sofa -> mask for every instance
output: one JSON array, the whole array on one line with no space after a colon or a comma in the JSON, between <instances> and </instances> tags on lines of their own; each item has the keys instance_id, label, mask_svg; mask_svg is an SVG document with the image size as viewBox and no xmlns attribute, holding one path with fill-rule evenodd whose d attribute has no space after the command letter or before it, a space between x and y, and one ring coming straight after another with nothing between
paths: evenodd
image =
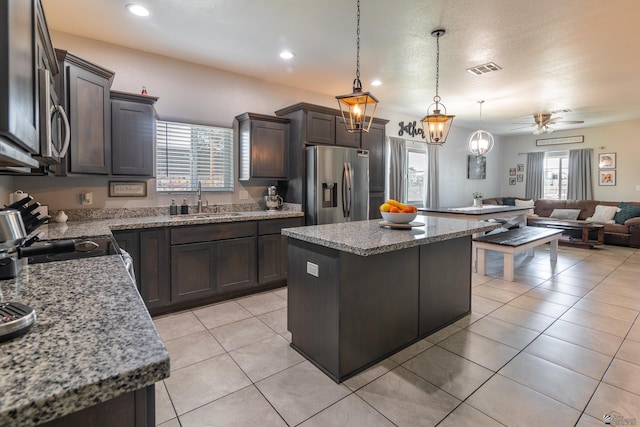
<instances>
[{"instance_id":1,"label":"sofa","mask_svg":"<svg viewBox=\"0 0 640 427\"><path fill-rule=\"evenodd\" d=\"M600 205L613 207L620 206L624 207L624 213L627 213L631 208L631 214L635 214L637 210L638 216L634 216L626 219L621 214L618 222L610 223L613 221L604 222L604 234L605 244L633 247L634 248L640 248L640 202L615 202L591 200L561 200L541 199L533 202L534 214L527 217L527 225L535 226L537 221L543 220L548 221L554 210L563 209L567 209L580 210L577 219L568 221L573 221L582 222L593 216L596 211L596 206ZM517 200L523 201L527 199L516 197L497 197L495 198L483 199L483 204L510 205L515 205ZM567 221L567 219L557 219L560 221Z\"/></svg>"}]
</instances>

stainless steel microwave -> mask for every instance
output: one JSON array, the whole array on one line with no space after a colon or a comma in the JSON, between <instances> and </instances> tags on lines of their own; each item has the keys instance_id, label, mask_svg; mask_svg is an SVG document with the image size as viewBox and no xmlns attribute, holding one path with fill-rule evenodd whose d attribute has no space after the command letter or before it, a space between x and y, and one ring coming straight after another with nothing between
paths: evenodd
<instances>
[{"instance_id":1,"label":"stainless steel microwave","mask_svg":"<svg viewBox=\"0 0 640 427\"><path fill-rule=\"evenodd\" d=\"M58 99L56 94L52 87L51 73L45 69L39 69L39 101L40 123L40 153L33 156L43 165L48 165L59 164L66 154L69 146L70 136L70 128L67 115L63 107L58 103Z\"/></svg>"}]
</instances>

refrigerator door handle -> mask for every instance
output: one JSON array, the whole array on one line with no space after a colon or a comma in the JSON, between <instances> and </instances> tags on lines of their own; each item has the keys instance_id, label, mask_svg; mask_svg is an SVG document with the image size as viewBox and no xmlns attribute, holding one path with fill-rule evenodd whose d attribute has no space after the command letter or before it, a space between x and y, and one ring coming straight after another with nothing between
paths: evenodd
<instances>
[{"instance_id":1,"label":"refrigerator door handle","mask_svg":"<svg viewBox=\"0 0 640 427\"><path fill-rule=\"evenodd\" d=\"M350 217L351 203L351 169L349 163L343 163L342 189L342 199L343 215L346 219Z\"/></svg>"}]
</instances>

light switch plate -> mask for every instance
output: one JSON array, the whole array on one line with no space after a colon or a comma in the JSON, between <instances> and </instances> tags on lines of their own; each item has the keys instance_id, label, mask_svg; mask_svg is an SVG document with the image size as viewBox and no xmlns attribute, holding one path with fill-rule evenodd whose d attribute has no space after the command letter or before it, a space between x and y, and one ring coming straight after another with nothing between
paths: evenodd
<instances>
[{"instance_id":1,"label":"light switch plate","mask_svg":"<svg viewBox=\"0 0 640 427\"><path fill-rule=\"evenodd\" d=\"M311 262L307 262L307 273L315 277L319 277L319 266L316 264Z\"/></svg>"}]
</instances>

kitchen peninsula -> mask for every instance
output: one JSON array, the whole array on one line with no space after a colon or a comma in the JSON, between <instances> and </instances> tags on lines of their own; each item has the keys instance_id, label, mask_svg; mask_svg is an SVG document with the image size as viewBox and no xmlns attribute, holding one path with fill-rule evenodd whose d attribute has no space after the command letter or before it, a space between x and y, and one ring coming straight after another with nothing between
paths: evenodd
<instances>
[{"instance_id":1,"label":"kitchen peninsula","mask_svg":"<svg viewBox=\"0 0 640 427\"><path fill-rule=\"evenodd\" d=\"M375 220L282 229L282 234L289 237L288 304L288 328L292 335L291 345L338 383L399 350L468 314L471 310L471 235L498 228L500 224L422 216L415 219L425 225L402 230L383 228Z\"/></svg>"}]
</instances>

